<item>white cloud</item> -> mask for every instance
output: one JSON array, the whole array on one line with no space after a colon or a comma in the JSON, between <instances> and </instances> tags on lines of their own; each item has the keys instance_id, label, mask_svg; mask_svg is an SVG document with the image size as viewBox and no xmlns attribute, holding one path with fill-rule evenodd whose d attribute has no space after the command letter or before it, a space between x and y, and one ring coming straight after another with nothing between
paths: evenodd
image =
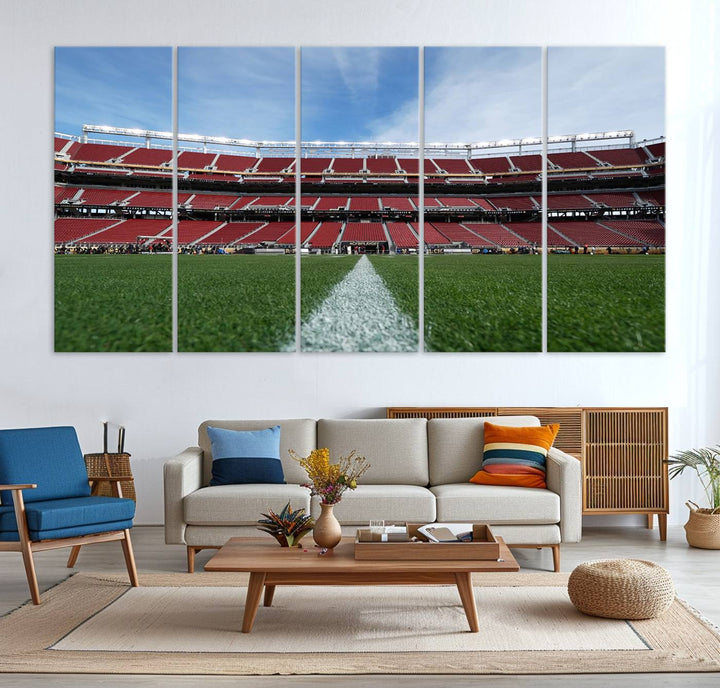
<instances>
[{"instance_id":1,"label":"white cloud","mask_svg":"<svg viewBox=\"0 0 720 688\"><path fill-rule=\"evenodd\" d=\"M634 129L638 139L658 137L665 134L665 76L664 49L656 47L600 47L596 48L550 48L548 52L549 74L549 134L562 134L627 129Z\"/></svg>"},{"instance_id":2,"label":"white cloud","mask_svg":"<svg viewBox=\"0 0 720 688\"><path fill-rule=\"evenodd\" d=\"M369 98L374 100L377 96L380 78L379 70L381 57L381 49L369 48L332 48L331 54L338 72L348 94L353 101L359 102Z\"/></svg>"},{"instance_id":3,"label":"white cloud","mask_svg":"<svg viewBox=\"0 0 720 688\"><path fill-rule=\"evenodd\" d=\"M426 53L426 112L425 117L426 141L469 142L538 136L541 132L540 89L540 50L535 48L427 48Z\"/></svg>"}]
</instances>

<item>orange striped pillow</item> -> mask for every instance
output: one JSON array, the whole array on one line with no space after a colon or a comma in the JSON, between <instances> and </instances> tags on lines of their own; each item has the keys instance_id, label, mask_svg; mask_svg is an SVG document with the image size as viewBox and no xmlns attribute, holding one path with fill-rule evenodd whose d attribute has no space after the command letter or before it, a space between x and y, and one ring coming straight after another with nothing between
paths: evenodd
<instances>
[{"instance_id":1,"label":"orange striped pillow","mask_svg":"<svg viewBox=\"0 0 720 688\"><path fill-rule=\"evenodd\" d=\"M531 427L518 427L494 425L486 422L484 426L485 441L482 465L481 469L469 481L478 484L546 488L546 457L559 429L559 424Z\"/></svg>"}]
</instances>

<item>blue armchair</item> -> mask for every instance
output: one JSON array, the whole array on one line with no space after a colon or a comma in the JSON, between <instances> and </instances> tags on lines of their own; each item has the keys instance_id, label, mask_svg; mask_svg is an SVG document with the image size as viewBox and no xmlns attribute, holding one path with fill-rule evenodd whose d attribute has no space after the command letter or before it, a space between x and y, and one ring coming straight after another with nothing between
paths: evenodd
<instances>
[{"instance_id":1,"label":"blue armchair","mask_svg":"<svg viewBox=\"0 0 720 688\"><path fill-rule=\"evenodd\" d=\"M33 603L40 604L40 597L33 560L33 552L117 540L121 541L131 586L139 586L129 531L135 512L135 502L129 499L91 495L87 472L75 430L71 427L41 428L0 430L0 551L16 551L22 554ZM115 485L127 477L106 478ZM113 487L113 493L119 495L119 488Z\"/></svg>"}]
</instances>

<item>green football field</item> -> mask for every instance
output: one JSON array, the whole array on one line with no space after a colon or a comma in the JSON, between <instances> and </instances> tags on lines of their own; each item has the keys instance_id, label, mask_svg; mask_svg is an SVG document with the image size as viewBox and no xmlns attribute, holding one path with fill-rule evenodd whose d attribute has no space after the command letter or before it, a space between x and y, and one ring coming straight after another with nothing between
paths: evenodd
<instances>
[{"instance_id":1,"label":"green football field","mask_svg":"<svg viewBox=\"0 0 720 688\"><path fill-rule=\"evenodd\" d=\"M171 257L162 255L56 255L55 260L55 350L59 352L79 351L170 351L172 346Z\"/></svg>"},{"instance_id":2,"label":"green football field","mask_svg":"<svg viewBox=\"0 0 720 688\"><path fill-rule=\"evenodd\" d=\"M425 282L424 294L425 348L430 351L539 351L541 347L541 256L521 255L428 255L424 259ZM548 351L664 351L664 255L549 255L548 260ZM60 255L55 258L55 351L171 351L171 257L164 255ZM178 347L180 351L279 351L293 345L295 328L295 256L180 255L178 275ZM307 256L302 258L301 309L303 320L321 304L333 287L357 264L358 256ZM414 256L370 256L370 261L394 297L399 309L418 324L418 258Z\"/></svg>"}]
</instances>

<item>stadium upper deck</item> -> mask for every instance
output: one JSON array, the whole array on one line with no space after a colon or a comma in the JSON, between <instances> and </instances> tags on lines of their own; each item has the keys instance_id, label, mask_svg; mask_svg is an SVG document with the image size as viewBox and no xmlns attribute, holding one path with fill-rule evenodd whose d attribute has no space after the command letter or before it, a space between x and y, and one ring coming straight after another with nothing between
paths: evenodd
<instances>
[{"instance_id":1,"label":"stadium upper deck","mask_svg":"<svg viewBox=\"0 0 720 688\"><path fill-rule=\"evenodd\" d=\"M350 245L385 251L410 248L417 240L419 164L408 146L396 151L381 149L382 144L363 144L363 151L351 144L324 145L321 155L296 159L288 154L287 147L248 155L246 141L242 152L182 149L178 156L179 244L188 246L293 247L295 233L288 228L295 215L294 181L299 173L303 187L301 202L303 247L339 251ZM616 136L584 135L594 145L578 151L579 137L562 137L571 150L552 150L547 161L548 189L549 246L571 248L586 244L619 247L664 246L664 141L635 145L631 136L624 146L602 140ZM519 145L517 151L501 152L491 147L458 149L432 144L426 150L423 178L425 190L425 243L431 247L511 249L536 245L542 198L540 192L542 156ZM78 140L62 135L55 136L57 243L115 243L132 240L132 231L143 237L158 236L152 224L144 232L142 222L166 222L160 235L169 237L171 213L172 153L169 148L110 142Z\"/></svg>"}]
</instances>

